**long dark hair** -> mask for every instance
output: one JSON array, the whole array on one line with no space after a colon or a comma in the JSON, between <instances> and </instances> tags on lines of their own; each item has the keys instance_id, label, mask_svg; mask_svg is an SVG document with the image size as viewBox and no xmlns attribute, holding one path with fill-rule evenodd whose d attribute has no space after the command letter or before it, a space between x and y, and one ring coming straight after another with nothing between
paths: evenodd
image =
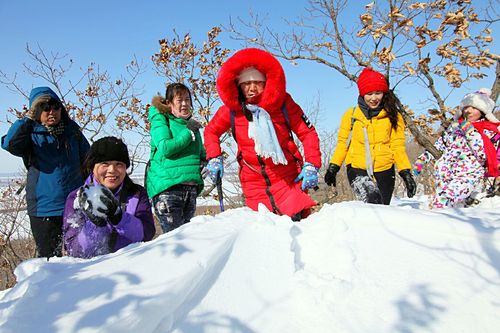
<instances>
[{"instance_id":1,"label":"long dark hair","mask_svg":"<svg viewBox=\"0 0 500 333\"><path fill-rule=\"evenodd\" d=\"M134 183L127 173L126 175L123 182L123 186L120 195L120 202L122 203L126 201L127 196L135 194L139 192L142 187L141 185Z\"/></svg>"},{"instance_id":2,"label":"long dark hair","mask_svg":"<svg viewBox=\"0 0 500 333\"><path fill-rule=\"evenodd\" d=\"M385 93L382 101L384 110L387 112L389 119L391 123L391 127L395 130L397 129L398 123L398 112L400 112L402 107L401 103L398 98L394 93L393 90L390 90L386 93Z\"/></svg>"}]
</instances>

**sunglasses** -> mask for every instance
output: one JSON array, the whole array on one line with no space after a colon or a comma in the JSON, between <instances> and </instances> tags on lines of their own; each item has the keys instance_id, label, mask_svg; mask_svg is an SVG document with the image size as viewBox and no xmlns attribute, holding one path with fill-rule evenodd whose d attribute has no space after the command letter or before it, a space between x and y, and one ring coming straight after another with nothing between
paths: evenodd
<instances>
[{"instance_id":1,"label":"sunglasses","mask_svg":"<svg viewBox=\"0 0 500 333\"><path fill-rule=\"evenodd\" d=\"M38 107L41 112L50 112L51 110L56 111L60 111L62 107L61 103L57 102L55 102L49 101L51 102L46 102L40 103Z\"/></svg>"}]
</instances>

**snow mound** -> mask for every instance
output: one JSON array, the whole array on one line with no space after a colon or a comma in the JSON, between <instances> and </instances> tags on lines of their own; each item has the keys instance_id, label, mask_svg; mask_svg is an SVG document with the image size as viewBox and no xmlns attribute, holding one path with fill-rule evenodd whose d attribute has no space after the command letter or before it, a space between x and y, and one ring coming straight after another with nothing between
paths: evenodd
<instances>
[{"instance_id":1,"label":"snow mound","mask_svg":"<svg viewBox=\"0 0 500 333\"><path fill-rule=\"evenodd\" d=\"M500 203L486 199L480 207L464 209L421 210L424 200L395 200L396 206L382 206L351 202L329 205L300 223L294 223L287 217L276 216L264 209L254 212L247 208L230 210L216 216L199 216L186 225L149 243L134 244L113 254L86 260L72 258L32 259L19 266L16 272L18 285L0 294L0 331L7 333L40 332L190 332L305 332L497 332L500 325L498 310L500 306Z\"/></svg>"}]
</instances>

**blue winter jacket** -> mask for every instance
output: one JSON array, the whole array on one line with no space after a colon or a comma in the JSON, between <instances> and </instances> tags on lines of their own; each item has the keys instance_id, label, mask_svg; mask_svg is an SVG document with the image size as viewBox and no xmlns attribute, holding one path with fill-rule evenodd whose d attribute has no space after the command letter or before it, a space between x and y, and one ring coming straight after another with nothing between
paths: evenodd
<instances>
[{"instance_id":1,"label":"blue winter jacket","mask_svg":"<svg viewBox=\"0 0 500 333\"><path fill-rule=\"evenodd\" d=\"M69 193L83 184L83 178L81 172L81 166L89 149L89 143L82 133L78 125L64 113L61 120L65 123L64 133L58 136L51 135L43 125L29 118L20 119L13 123L8 132L1 140L2 148L17 156L22 157L27 170L26 195L28 215L40 217L55 216L62 216L66 198Z\"/></svg>"}]
</instances>

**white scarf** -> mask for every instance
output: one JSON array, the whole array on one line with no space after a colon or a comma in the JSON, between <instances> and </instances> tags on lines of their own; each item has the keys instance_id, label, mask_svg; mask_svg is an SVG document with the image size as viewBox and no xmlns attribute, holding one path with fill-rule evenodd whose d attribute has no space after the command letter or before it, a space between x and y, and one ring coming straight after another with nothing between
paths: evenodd
<instances>
[{"instance_id":1,"label":"white scarf","mask_svg":"<svg viewBox=\"0 0 500 333\"><path fill-rule=\"evenodd\" d=\"M273 164L282 164L287 165L287 161L280 145L270 116L266 110L256 105L248 104L246 106L253 116L253 121L249 122L248 133L249 138L253 139L255 144L254 148L258 156L266 158L272 158Z\"/></svg>"}]
</instances>

